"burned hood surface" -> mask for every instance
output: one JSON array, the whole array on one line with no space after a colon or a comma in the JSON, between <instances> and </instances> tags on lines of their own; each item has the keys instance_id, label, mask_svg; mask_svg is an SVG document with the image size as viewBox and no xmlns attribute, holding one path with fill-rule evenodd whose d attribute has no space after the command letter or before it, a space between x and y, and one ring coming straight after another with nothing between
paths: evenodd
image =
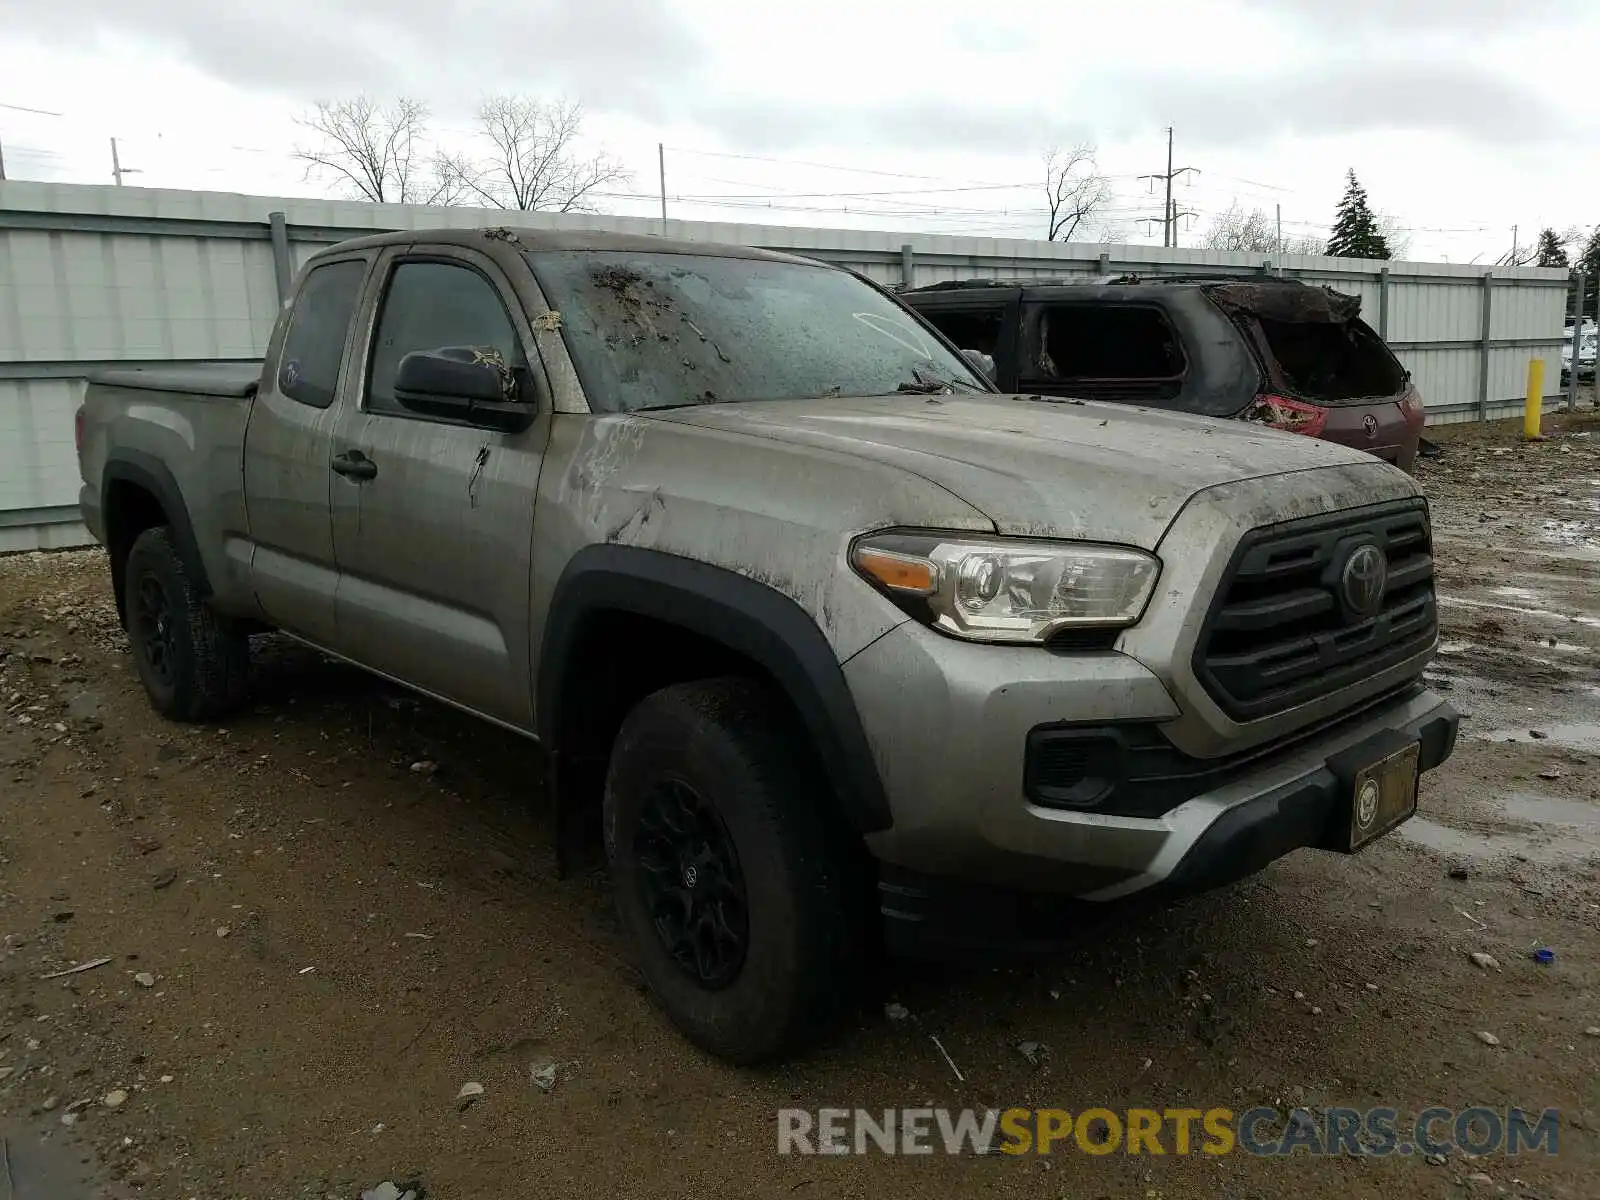
<instances>
[{"instance_id":1,"label":"burned hood surface","mask_svg":"<svg viewBox=\"0 0 1600 1200\"><path fill-rule=\"evenodd\" d=\"M1286 322L1329 323L1346 323L1358 318L1361 307L1361 297L1337 292L1329 288L1282 282L1231 282L1207 287L1206 294L1221 307Z\"/></svg>"},{"instance_id":2,"label":"burned hood surface","mask_svg":"<svg viewBox=\"0 0 1600 1200\"><path fill-rule=\"evenodd\" d=\"M1358 452L1321 441L1273 432L1241 423L1123 405L1009 396L903 396L713 404L638 414L647 418L813 447L824 452L887 463L936 483L989 517L998 531L1010 535L1073 538L1154 548L1169 524L1193 494L1216 485L1311 469L1372 461Z\"/></svg>"}]
</instances>

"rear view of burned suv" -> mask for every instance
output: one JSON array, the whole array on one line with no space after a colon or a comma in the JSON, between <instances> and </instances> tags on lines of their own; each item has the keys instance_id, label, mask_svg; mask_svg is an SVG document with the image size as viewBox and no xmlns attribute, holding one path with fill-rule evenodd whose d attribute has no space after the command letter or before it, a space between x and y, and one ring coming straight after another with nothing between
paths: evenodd
<instances>
[{"instance_id":1,"label":"rear view of burned suv","mask_svg":"<svg viewBox=\"0 0 1600 1200\"><path fill-rule=\"evenodd\" d=\"M960 348L992 361L995 381L1002 391L1124 402L1214 417L1235 418L1351 446L1410 471L1425 421L1424 406L1406 371L1376 332L1359 318L1359 299L1287 279L1126 278L1103 282L1026 285L982 280L950 282L908 291L902 297Z\"/></svg>"}]
</instances>

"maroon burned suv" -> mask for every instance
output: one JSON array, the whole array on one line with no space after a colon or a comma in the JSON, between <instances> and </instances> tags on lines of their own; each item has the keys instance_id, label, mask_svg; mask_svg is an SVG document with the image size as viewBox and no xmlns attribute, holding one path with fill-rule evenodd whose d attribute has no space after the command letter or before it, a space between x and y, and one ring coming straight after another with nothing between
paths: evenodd
<instances>
[{"instance_id":1,"label":"maroon burned suv","mask_svg":"<svg viewBox=\"0 0 1600 1200\"><path fill-rule=\"evenodd\" d=\"M1090 283L1009 283L985 280L957 281L904 291L901 297L957 346L992 358L995 384L1004 392L1051 394L1175 409L1204 415L1242 419L1359 448L1409 471L1415 461L1426 412L1407 372L1375 331L1359 318L1360 299L1285 278L1126 277Z\"/></svg>"}]
</instances>

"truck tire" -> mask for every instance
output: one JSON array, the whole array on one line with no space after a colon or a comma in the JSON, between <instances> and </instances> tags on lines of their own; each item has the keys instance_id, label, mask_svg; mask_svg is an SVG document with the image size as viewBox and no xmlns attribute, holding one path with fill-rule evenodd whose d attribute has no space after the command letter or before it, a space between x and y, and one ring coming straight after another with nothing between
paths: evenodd
<instances>
[{"instance_id":1,"label":"truck tire","mask_svg":"<svg viewBox=\"0 0 1600 1200\"><path fill-rule=\"evenodd\" d=\"M758 682L726 677L670 686L647 697L626 717L613 747L605 789L603 822L619 917L646 981L669 1018L700 1048L741 1066L779 1057L817 1038L841 1017L855 998L857 974L871 910L864 902L864 850L830 814L821 777L782 703Z\"/></svg>"},{"instance_id":2,"label":"truck tire","mask_svg":"<svg viewBox=\"0 0 1600 1200\"><path fill-rule=\"evenodd\" d=\"M215 718L234 710L245 700L249 657L247 637L233 629L207 605L175 546L170 530L162 525L141 531L126 558L124 604L137 673L155 710L169 719L193 722Z\"/></svg>"}]
</instances>

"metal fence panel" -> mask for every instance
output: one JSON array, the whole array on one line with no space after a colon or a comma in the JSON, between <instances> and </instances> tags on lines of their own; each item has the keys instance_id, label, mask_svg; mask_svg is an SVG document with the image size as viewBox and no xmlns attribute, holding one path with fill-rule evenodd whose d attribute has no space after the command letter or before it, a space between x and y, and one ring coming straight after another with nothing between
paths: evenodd
<instances>
[{"instance_id":1,"label":"metal fence panel","mask_svg":"<svg viewBox=\"0 0 1600 1200\"><path fill-rule=\"evenodd\" d=\"M77 475L71 420L87 372L108 364L259 357L279 307L279 272L296 270L318 249L349 237L383 231L444 226L467 228L513 223L536 228L589 228L769 247L841 263L889 286L981 277L1031 281L1090 277L1103 272L1288 274L1361 296L1365 318L1388 337L1413 375L1435 422L1520 413L1527 360L1542 355L1555 391L1566 299L1566 273L1529 268L1495 269L1489 293L1488 343L1484 343L1485 268L1470 265L1366 262L1297 255L1278 256L1150 246L1120 246L616 217L518 213L14 181L0 183L0 549L68 543L85 535L76 522Z\"/></svg>"}]
</instances>

